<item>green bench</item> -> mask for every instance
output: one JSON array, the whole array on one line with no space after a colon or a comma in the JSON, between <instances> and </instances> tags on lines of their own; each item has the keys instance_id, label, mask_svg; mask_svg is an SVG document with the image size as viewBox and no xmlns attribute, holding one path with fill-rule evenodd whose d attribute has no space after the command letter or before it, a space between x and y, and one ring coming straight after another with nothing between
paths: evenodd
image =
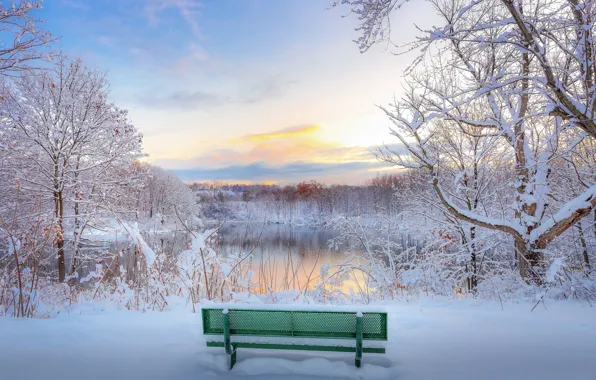
<instances>
[{"instance_id":1,"label":"green bench","mask_svg":"<svg viewBox=\"0 0 596 380\"><path fill-rule=\"evenodd\" d=\"M203 334L207 337L207 347L223 347L228 357L230 369L235 365L237 348L347 352L355 352L355 366L360 367L363 353L373 353L384 354L387 337L387 312L379 312L292 310L257 309L237 307L202 308Z\"/></svg>"}]
</instances>

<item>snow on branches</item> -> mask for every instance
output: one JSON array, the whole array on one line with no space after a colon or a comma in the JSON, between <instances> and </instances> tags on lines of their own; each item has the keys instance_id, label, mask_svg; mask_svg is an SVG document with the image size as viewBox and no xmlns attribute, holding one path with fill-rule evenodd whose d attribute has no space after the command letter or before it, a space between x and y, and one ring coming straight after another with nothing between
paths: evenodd
<instances>
[{"instance_id":1,"label":"snow on branches","mask_svg":"<svg viewBox=\"0 0 596 380\"><path fill-rule=\"evenodd\" d=\"M51 59L52 55L50 51L44 50L44 47L54 40L50 33L39 29L40 20L35 16L35 12L42 7L42 1L11 1L0 3L0 34L1 38L0 55L0 75L15 76L19 72L33 69L37 67L36 61Z\"/></svg>"}]
</instances>

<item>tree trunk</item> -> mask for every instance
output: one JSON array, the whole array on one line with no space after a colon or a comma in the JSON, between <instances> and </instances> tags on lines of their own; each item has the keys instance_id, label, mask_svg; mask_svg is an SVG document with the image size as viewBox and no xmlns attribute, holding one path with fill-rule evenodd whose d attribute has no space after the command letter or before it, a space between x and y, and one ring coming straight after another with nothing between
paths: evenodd
<instances>
[{"instance_id":1,"label":"tree trunk","mask_svg":"<svg viewBox=\"0 0 596 380\"><path fill-rule=\"evenodd\" d=\"M577 225L578 230L580 239L581 247L582 245L582 250L583 262L587 272L589 273L591 269L589 257L588 252L587 243L585 237L583 228L581 223L580 221Z\"/></svg>"},{"instance_id":2,"label":"tree trunk","mask_svg":"<svg viewBox=\"0 0 596 380\"><path fill-rule=\"evenodd\" d=\"M75 183L74 220L73 243L73 254L71 262L70 275L74 275L78 264L78 260L80 256L80 229L81 225L80 216L79 217L80 212L79 205L82 197L81 196L79 184L78 180L79 174L78 170L80 165L80 157L77 157L77 161L75 175L74 173Z\"/></svg>"},{"instance_id":3,"label":"tree trunk","mask_svg":"<svg viewBox=\"0 0 596 380\"><path fill-rule=\"evenodd\" d=\"M65 259L64 240L64 233L63 220L64 212L63 208L64 206L63 195L62 191L56 192L56 209L55 209L58 222L58 236L56 244L58 251L58 262L59 282L64 282L66 275Z\"/></svg>"},{"instance_id":4,"label":"tree trunk","mask_svg":"<svg viewBox=\"0 0 596 380\"><path fill-rule=\"evenodd\" d=\"M19 290L19 307L15 308L17 316L18 318L19 308L20 310L20 316L23 317L25 316L24 304L23 293L23 285L22 281L21 270L18 253L17 245L11 235L10 239L13 247L17 274Z\"/></svg>"},{"instance_id":5,"label":"tree trunk","mask_svg":"<svg viewBox=\"0 0 596 380\"><path fill-rule=\"evenodd\" d=\"M63 209L64 205L63 198L63 190L59 181L60 171L59 157L55 157L54 162L54 191L53 195L54 199L54 213L58 228L56 240L56 247L58 251L57 254L58 262L59 282L63 282L66 276L64 244Z\"/></svg>"},{"instance_id":6,"label":"tree trunk","mask_svg":"<svg viewBox=\"0 0 596 380\"><path fill-rule=\"evenodd\" d=\"M470 229L470 234L471 242L470 246L471 252L470 263L471 269L471 273L469 276L468 285L469 283L469 291L475 295L476 293L478 281L478 267L476 251L476 244L475 240L476 236L476 226L471 226Z\"/></svg>"},{"instance_id":7,"label":"tree trunk","mask_svg":"<svg viewBox=\"0 0 596 380\"><path fill-rule=\"evenodd\" d=\"M592 226L595 242L596 240L596 207L593 212L594 216L594 222Z\"/></svg>"},{"instance_id":8,"label":"tree trunk","mask_svg":"<svg viewBox=\"0 0 596 380\"><path fill-rule=\"evenodd\" d=\"M542 274L543 276L543 255L537 247L530 246L527 242L521 239L515 239L515 248L518 260L519 270L520 275L526 282L541 285L543 282Z\"/></svg>"},{"instance_id":9,"label":"tree trunk","mask_svg":"<svg viewBox=\"0 0 596 380\"><path fill-rule=\"evenodd\" d=\"M72 275L75 273L78 263L78 259L80 255L80 241L79 243L80 238L79 234L80 228L80 220L78 216L79 210L78 203L75 203L74 210L74 221L73 244L73 254L71 262L70 275Z\"/></svg>"},{"instance_id":10,"label":"tree trunk","mask_svg":"<svg viewBox=\"0 0 596 380\"><path fill-rule=\"evenodd\" d=\"M514 129L515 140L513 142L515 154L515 172L518 183L516 187L516 200L517 208L515 212L515 217L519 220L526 230L526 235L529 236L532 231L536 226L533 222L527 222L527 217L535 217L537 206L535 200L528 204L527 195L533 195L533 189L531 186L531 173L529 168L526 148L529 144L525 132L524 120L515 124ZM542 260L542 254L536 251L536 247L532 246L522 238L516 237L514 246L518 257L520 275L527 283L534 283L538 285L542 283L542 277L540 267ZM520 102L520 108L519 117L525 117L529 106L529 84L530 62L529 53L522 53L522 74L525 76L521 80L521 86L522 92ZM520 4L519 12L523 14L523 9Z\"/></svg>"}]
</instances>

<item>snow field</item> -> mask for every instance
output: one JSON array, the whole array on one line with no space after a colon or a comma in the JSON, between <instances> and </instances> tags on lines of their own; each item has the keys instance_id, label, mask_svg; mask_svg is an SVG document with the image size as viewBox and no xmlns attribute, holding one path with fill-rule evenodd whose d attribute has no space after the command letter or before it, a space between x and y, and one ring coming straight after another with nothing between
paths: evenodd
<instances>
[{"instance_id":1,"label":"snow field","mask_svg":"<svg viewBox=\"0 0 596 380\"><path fill-rule=\"evenodd\" d=\"M362 369L353 366L353 354L239 349L237 363L232 371L227 371L227 359L222 348L206 348L201 331L200 313L194 314L181 305L169 311L142 313L126 311L97 310L82 308L50 320L0 318L0 377L8 379L99 379L103 380L162 379L309 379L343 379L464 380L468 379L549 380L595 380L596 374L596 308L573 302L546 302L546 309L541 304L531 313L532 304L505 304L503 311L498 303L463 300L422 300L411 303L395 303L383 306L389 313L390 335L386 355L364 354Z\"/></svg>"}]
</instances>

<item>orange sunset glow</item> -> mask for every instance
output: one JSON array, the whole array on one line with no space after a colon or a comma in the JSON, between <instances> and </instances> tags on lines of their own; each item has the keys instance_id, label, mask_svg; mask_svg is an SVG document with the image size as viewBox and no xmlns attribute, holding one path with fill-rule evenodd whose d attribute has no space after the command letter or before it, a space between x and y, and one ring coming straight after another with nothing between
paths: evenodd
<instances>
[{"instance_id":1,"label":"orange sunset glow","mask_svg":"<svg viewBox=\"0 0 596 380\"><path fill-rule=\"evenodd\" d=\"M308 124L276 130L266 131L262 133L241 135L221 142L220 146L210 148L204 155L184 160L156 160L163 166L174 169L184 166L184 170L188 177L182 174L184 180L192 180L192 176L204 180L225 180L240 183L282 183L295 182L305 178L314 178L326 183L340 183L359 182L374 175L376 171L383 169L383 165L376 160L372 151L376 146L351 145L349 141L340 142L342 134L332 135L325 133L333 129L323 124ZM254 174L254 178L239 178L233 171L242 169L243 175L249 175L254 168L249 165L258 165L259 169L269 169L269 175ZM292 174L278 176L277 171L289 165L300 166L299 174L291 170ZM322 175L318 173L323 167L331 170L331 175ZM198 167L208 167L209 172L191 171ZM343 133L344 139L349 133ZM239 163L244 167L239 169Z\"/></svg>"},{"instance_id":2,"label":"orange sunset glow","mask_svg":"<svg viewBox=\"0 0 596 380\"><path fill-rule=\"evenodd\" d=\"M248 135L239 140L247 140L257 142L274 139L298 139L302 137L307 137L312 136L312 134L321 130L321 127L317 125L309 125L305 126L301 126L292 128L288 128L280 131L258 134L254 134ZM231 141L235 141L234 139Z\"/></svg>"}]
</instances>

